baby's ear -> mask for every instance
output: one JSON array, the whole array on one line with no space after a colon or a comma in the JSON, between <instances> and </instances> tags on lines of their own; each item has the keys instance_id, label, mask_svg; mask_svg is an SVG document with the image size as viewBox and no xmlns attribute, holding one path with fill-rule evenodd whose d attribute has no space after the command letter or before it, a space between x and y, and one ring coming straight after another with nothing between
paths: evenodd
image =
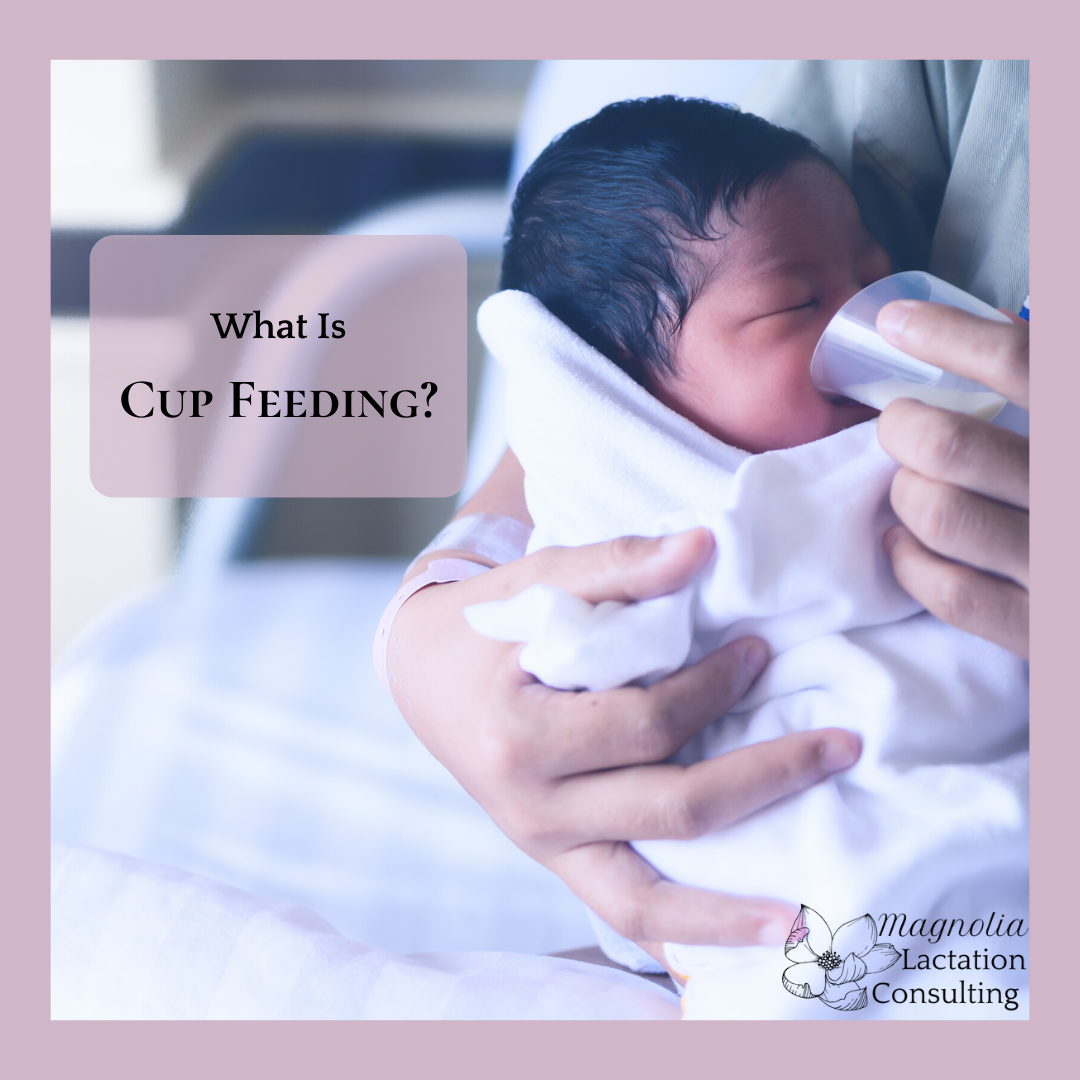
<instances>
[{"instance_id":1,"label":"baby's ear","mask_svg":"<svg viewBox=\"0 0 1080 1080\"><path fill-rule=\"evenodd\" d=\"M640 363L636 358L631 350L623 340L617 336L608 334L612 344L607 352L610 358L625 370L627 366Z\"/></svg>"}]
</instances>

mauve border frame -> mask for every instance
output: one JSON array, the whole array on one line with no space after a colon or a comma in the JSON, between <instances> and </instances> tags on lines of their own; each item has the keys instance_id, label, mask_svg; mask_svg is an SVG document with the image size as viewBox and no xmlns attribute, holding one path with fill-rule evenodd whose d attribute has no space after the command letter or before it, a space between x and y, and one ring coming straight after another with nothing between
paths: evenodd
<instances>
[{"instance_id":1,"label":"mauve border frame","mask_svg":"<svg viewBox=\"0 0 1080 1080\"><path fill-rule=\"evenodd\" d=\"M834 1075L838 1067L877 1077L964 1072L1004 1077L1064 1064L1074 1053L1069 1033L1072 951L1068 946L1076 843L1070 819L1077 737L1067 706L1075 664L1066 656L1079 591L1067 569L1074 509L1053 487L1070 478L1071 412L1080 395L1080 365L1070 364L1065 328L1071 263L1064 239L1077 234L1070 138L1053 138L1075 124L1072 37L1048 5L985 3L976 15L925 0L879 9L832 0L811 6L784 0L738 11L695 0L676 9L628 0L617 7L566 0L520 8L490 0L466 0L456 5L417 0L397 14L326 0L308 0L301 13L277 0L255 7L226 0L190 0L177 11L124 0L81 5L65 1L10 10L2 80L8 135L4 191L11 244L4 264L7 414L1 426L8 527L3 534L6 562L14 568L6 592L2 647L9 746L0 791L9 873L3 895L10 935L0 1003L13 1075L98 1074L169 1077L191 1073L286 1076L318 1069L328 1076L374 1070L415 1075L652 1075L666 1069L761 1076ZM1040 364L1034 378L1034 653L1033 923L1034 993L1028 1022L917 1022L901 1043L873 1023L831 1028L818 1040L799 1023L764 1031L752 1024L630 1025L429 1024L416 1036L392 1024L168 1024L52 1023L48 1018L48 695L49 61L53 58L507 58L525 54L588 57L676 57L755 45L766 37L770 55L971 55L1031 57L1032 62L1032 243ZM1062 955L1051 962L1048 927L1055 917L1065 928Z\"/></svg>"}]
</instances>

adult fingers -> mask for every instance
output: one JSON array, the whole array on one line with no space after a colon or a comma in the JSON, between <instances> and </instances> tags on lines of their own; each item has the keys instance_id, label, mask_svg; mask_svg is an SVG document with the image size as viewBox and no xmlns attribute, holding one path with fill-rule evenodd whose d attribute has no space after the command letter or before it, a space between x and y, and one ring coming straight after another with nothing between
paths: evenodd
<instances>
[{"instance_id":1,"label":"adult fingers","mask_svg":"<svg viewBox=\"0 0 1080 1080\"><path fill-rule=\"evenodd\" d=\"M901 520L921 543L939 554L1010 578L1027 588L1029 581L1029 513L945 483L927 478L903 467L894 478L891 491L892 505Z\"/></svg>"},{"instance_id":2,"label":"adult fingers","mask_svg":"<svg viewBox=\"0 0 1080 1080\"><path fill-rule=\"evenodd\" d=\"M994 642L1025 659L1029 656L1029 595L1027 590L1012 582L999 579L965 565L942 558L930 551L903 526L897 526L886 533L885 541L897 579L903 588L922 603L932 613L947 623Z\"/></svg>"},{"instance_id":3,"label":"adult fingers","mask_svg":"<svg viewBox=\"0 0 1080 1080\"><path fill-rule=\"evenodd\" d=\"M709 529L698 528L660 538L624 537L603 543L571 548L554 547L543 549L519 562L520 572L514 583L513 593L535 580L557 586L592 603L608 600L631 601L665 595L682 587L703 567L713 553L715 542Z\"/></svg>"},{"instance_id":4,"label":"adult fingers","mask_svg":"<svg viewBox=\"0 0 1080 1080\"><path fill-rule=\"evenodd\" d=\"M885 305L877 315L877 329L886 341L912 356L988 386L1022 408L1029 408L1029 324L1023 321L1005 323L988 320L949 306L913 300L898 300Z\"/></svg>"},{"instance_id":5,"label":"adult fingers","mask_svg":"<svg viewBox=\"0 0 1080 1080\"><path fill-rule=\"evenodd\" d=\"M619 933L632 940L722 945L783 945L799 910L797 905L768 898L734 896L676 884L664 878L626 844L605 842L582 846L559 854L547 863L593 911Z\"/></svg>"},{"instance_id":6,"label":"adult fingers","mask_svg":"<svg viewBox=\"0 0 1080 1080\"><path fill-rule=\"evenodd\" d=\"M929 478L958 486L1024 509L1029 508L1029 440L1015 433L997 428L972 417L928 406L911 398L892 401L882 412L878 421L878 439L883 449L898 462Z\"/></svg>"},{"instance_id":7,"label":"adult fingers","mask_svg":"<svg viewBox=\"0 0 1080 1080\"><path fill-rule=\"evenodd\" d=\"M625 687L600 693L555 691L536 683L521 686L519 696L533 722L528 726L535 744L523 749L523 761L542 762L548 778L665 760L690 738L727 711L742 698L769 659L766 645L757 638L743 638L647 688Z\"/></svg>"},{"instance_id":8,"label":"adult fingers","mask_svg":"<svg viewBox=\"0 0 1080 1080\"><path fill-rule=\"evenodd\" d=\"M691 839L728 826L783 797L799 792L828 776L853 765L862 749L858 736L839 728L793 734L736 750L688 767L671 764L635 767L567 778L546 792L543 832L522 839L535 851L568 849L586 842L605 840Z\"/></svg>"}]
</instances>

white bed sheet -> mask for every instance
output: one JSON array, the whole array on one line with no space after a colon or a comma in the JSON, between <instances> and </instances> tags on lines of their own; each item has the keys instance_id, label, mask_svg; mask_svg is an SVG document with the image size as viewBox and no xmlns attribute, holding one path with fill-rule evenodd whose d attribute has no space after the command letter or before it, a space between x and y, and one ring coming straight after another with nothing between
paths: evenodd
<instances>
[{"instance_id":1,"label":"white bed sheet","mask_svg":"<svg viewBox=\"0 0 1080 1080\"><path fill-rule=\"evenodd\" d=\"M558 878L521 853L416 739L375 679L369 656L375 625L404 568L397 560L234 564L194 594L176 583L133 602L90 629L59 664L54 681L52 839L161 863L312 910L350 938L396 953L471 950L555 953L595 942L584 908Z\"/></svg>"},{"instance_id":2,"label":"white bed sheet","mask_svg":"<svg viewBox=\"0 0 1080 1080\"><path fill-rule=\"evenodd\" d=\"M678 1019L677 997L655 984L617 970L561 959L489 951L400 956L345 938L312 912L294 904L269 901L196 875L89 849L54 844L52 855L52 1018L66 1019Z\"/></svg>"}]
</instances>

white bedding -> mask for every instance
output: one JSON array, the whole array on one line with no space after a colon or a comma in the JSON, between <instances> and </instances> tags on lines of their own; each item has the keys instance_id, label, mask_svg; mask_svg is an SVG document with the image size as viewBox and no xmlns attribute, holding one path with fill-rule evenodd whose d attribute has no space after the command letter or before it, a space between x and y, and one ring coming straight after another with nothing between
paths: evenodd
<instances>
[{"instance_id":1,"label":"white bedding","mask_svg":"<svg viewBox=\"0 0 1080 1080\"><path fill-rule=\"evenodd\" d=\"M135 600L90 629L56 668L53 689L52 838L196 872L264 897L289 901L316 912L348 937L399 954L472 950L550 954L590 945L595 941L585 910L561 880L517 849L414 736L371 671L370 645L380 614L400 581L405 561L372 559L241 563L227 568L196 595L182 579Z\"/></svg>"},{"instance_id":2,"label":"white bedding","mask_svg":"<svg viewBox=\"0 0 1080 1080\"><path fill-rule=\"evenodd\" d=\"M200 876L86 848L52 845L52 1019L678 1019L677 997L652 983L617 970L551 957L480 951L401 956L345 938L314 913L295 904L266 900Z\"/></svg>"}]
</instances>

